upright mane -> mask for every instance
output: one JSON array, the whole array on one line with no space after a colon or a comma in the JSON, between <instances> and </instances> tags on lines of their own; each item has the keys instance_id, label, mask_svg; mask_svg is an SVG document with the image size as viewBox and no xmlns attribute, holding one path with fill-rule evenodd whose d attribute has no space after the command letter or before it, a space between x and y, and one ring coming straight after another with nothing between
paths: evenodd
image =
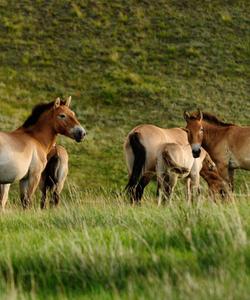
<instances>
[{"instance_id":1,"label":"upright mane","mask_svg":"<svg viewBox=\"0 0 250 300\"><path fill-rule=\"evenodd\" d=\"M22 126L22 127L27 128L35 124L37 124L36 123L42 114L46 111L50 109L54 106L54 101L47 103L43 103L36 105L33 109L31 114L25 121ZM61 105L63 105L66 103L63 101L61 101Z\"/></svg>"},{"instance_id":2,"label":"upright mane","mask_svg":"<svg viewBox=\"0 0 250 300\"><path fill-rule=\"evenodd\" d=\"M218 125L224 127L229 126L233 126L236 124L230 123L226 123L220 120L215 116L209 113L205 112L203 112L203 120L204 120L211 124Z\"/></svg>"}]
</instances>

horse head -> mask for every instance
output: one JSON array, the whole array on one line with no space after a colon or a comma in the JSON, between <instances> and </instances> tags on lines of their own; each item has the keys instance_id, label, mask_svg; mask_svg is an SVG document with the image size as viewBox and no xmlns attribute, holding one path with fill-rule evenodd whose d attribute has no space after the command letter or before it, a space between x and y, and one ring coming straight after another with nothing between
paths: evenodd
<instances>
[{"instance_id":1,"label":"horse head","mask_svg":"<svg viewBox=\"0 0 250 300\"><path fill-rule=\"evenodd\" d=\"M80 124L76 117L74 112L70 109L71 97L71 96L65 101L61 101L61 99L57 98L54 103L53 110L53 114L54 126L55 132L69 137L79 142L85 138L86 132L85 130Z\"/></svg>"},{"instance_id":2,"label":"horse head","mask_svg":"<svg viewBox=\"0 0 250 300\"><path fill-rule=\"evenodd\" d=\"M191 145L192 150L192 154L194 158L198 158L200 156L203 137L204 132L202 124L203 115L201 111L199 109L198 112L190 114L189 113L185 111L183 115L187 123L185 130L187 132L189 144Z\"/></svg>"}]
</instances>

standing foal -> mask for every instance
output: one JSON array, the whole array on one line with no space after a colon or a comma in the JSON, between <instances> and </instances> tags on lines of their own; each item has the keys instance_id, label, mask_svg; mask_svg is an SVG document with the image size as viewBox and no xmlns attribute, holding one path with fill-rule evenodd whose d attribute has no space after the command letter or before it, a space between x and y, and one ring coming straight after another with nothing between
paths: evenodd
<instances>
[{"instance_id":1,"label":"standing foal","mask_svg":"<svg viewBox=\"0 0 250 300\"><path fill-rule=\"evenodd\" d=\"M200 173L202 169L204 179L208 182L209 190L215 200L215 193L219 191L222 197L227 194L227 186L219 175L214 164L206 151L202 147L200 155L197 159L193 157L191 147L188 145L182 145L175 143L165 143L159 150L157 158L156 169L157 179L159 184L160 190L158 205L160 205L162 200L162 193L164 197L164 200L170 201L172 194L177 182L178 178L184 178L186 182L186 191L187 201L190 202L194 200L194 197L200 195Z\"/></svg>"}]
</instances>

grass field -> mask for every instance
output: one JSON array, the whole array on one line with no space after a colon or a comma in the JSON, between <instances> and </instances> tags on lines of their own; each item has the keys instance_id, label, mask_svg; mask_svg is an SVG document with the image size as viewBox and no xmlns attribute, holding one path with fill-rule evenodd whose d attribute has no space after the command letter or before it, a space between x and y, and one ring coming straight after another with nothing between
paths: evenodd
<instances>
[{"instance_id":1,"label":"grass field","mask_svg":"<svg viewBox=\"0 0 250 300\"><path fill-rule=\"evenodd\" d=\"M248 200L244 199L236 204L218 205L205 201L189 208L181 198L176 197L172 205L160 209L149 199L140 207L135 208L125 203L123 198L96 195L96 196L86 194L79 198L79 193L73 193L60 209L43 211L36 209L25 212L16 206L2 216L0 221L1 235L0 264L0 292L3 299L150 299L248 299L250 282L250 245L248 237L250 233L249 210Z\"/></svg>"},{"instance_id":2,"label":"grass field","mask_svg":"<svg viewBox=\"0 0 250 300\"><path fill-rule=\"evenodd\" d=\"M250 64L249 1L168 0L150 1L121 0L51 1L28 0L14 1L0 0L0 130L11 130L21 125L35 104L72 95L72 105L88 134L86 141L80 144L63 137L57 139L70 152L70 175L63 194L62 206L57 210L48 210L43 212L38 209L38 195L34 202L34 209L23 213L18 199L17 184L12 187L7 213L0 215L1 236L0 241L0 299L47 299L51 298L66 299L188 299L249 299L250 252L249 193L248 182L250 177L247 172L237 172L235 204L215 205L205 200L189 208L184 201L181 185L171 207L158 209L154 202L155 185L149 186L142 207L131 208L123 195L119 195L126 183L127 177L122 148L125 135L139 123L151 123L165 127L184 126L183 110L194 110L198 107L215 114L227 121L243 125L249 124L250 106L249 98Z\"/></svg>"}]
</instances>

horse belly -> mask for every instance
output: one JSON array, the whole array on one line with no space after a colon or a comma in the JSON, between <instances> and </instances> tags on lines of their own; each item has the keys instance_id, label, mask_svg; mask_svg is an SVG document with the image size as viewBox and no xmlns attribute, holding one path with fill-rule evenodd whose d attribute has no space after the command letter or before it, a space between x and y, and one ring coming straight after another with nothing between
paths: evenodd
<instances>
[{"instance_id":1,"label":"horse belly","mask_svg":"<svg viewBox=\"0 0 250 300\"><path fill-rule=\"evenodd\" d=\"M235 158L233 161L233 159L229 161L229 166L234 169L238 169L239 168L247 170L250 170L250 157L246 157L242 158L238 158L237 161Z\"/></svg>"},{"instance_id":2,"label":"horse belly","mask_svg":"<svg viewBox=\"0 0 250 300\"><path fill-rule=\"evenodd\" d=\"M14 154L10 153L6 154L6 153L0 155L0 183L2 184L11 183L22 178L27 174L28 170L27 163L25 165L25 161L22 159L18 159Z\"/></svg>"}]
</instances>

